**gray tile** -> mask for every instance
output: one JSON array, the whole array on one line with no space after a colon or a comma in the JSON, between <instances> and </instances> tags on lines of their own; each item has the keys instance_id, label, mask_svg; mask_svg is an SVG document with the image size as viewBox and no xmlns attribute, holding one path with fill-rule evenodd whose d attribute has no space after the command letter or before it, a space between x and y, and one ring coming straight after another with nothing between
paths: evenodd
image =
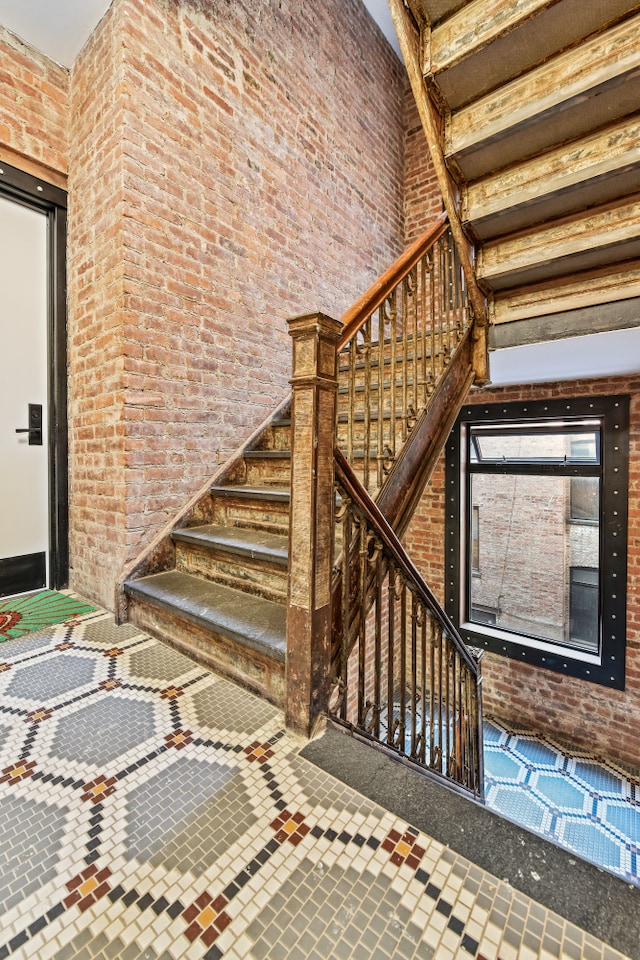
<instances>
[{"instance_id":1,"label":"gray tile","mask_svg":"<svg viewBox=\"0 0 640 960\"><path fill-rule=\"evenodd\" d=\"M36 662L17 666L6 691L7 695L16 698L34 700L41 704L58 699L74 690L85 686L93 681L96 663L92 657L69 653L60 653Z\"/></svg>"}]
</instances>

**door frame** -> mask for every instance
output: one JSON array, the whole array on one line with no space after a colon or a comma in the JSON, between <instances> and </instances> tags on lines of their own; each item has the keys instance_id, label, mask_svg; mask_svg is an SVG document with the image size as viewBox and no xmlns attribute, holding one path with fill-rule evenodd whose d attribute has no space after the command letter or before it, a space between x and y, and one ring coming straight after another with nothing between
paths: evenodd
<instances>
[{"instance_id":1,"label":"door frame","mask_svg":"<svg viewBox=\"0 0 640 960\"><path fill-rule=\"evenodd\" d=\"M47 217L47 281L48 293L47 316L49 476L49 588L60 589L68 585L69 569L68 427L67 410L67 319L66 258L67 214L67 192L18 169L0 161L0 196L45 213Z\"/></svg>"}]
</instances>

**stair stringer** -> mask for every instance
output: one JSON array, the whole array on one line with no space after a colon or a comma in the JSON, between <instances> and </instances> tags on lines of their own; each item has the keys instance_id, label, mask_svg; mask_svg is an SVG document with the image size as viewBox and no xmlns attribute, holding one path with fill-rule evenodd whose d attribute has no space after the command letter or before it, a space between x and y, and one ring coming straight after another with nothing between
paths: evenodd
<instances>
[{"instance_id":1,"label":"stair stringer","mask_svg":"<svg viewBox=\"0 0 640 960\"><path fill-rule=\"evenodd\" d=\"M115 586L115 614L116 624L127 622L128 600L124 583L152 574L172 569L175 563L175 545L171 535L175 530L209 522L211 518L211 486L228 484L241 481L244 473L244 454L259 448L261 439L275 421L286 413L292 402L289 394L260 425L242 445L238 447L213 475L208 478L186 504L163 528L149 544L123 571Z\"/></svg>"}]
</instances>

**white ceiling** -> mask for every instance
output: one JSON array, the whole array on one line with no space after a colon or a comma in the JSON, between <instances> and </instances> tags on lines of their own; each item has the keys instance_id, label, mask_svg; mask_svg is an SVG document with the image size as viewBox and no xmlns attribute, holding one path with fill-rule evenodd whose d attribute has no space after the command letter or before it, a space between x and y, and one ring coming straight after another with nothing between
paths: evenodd
<instances>
[{"instance_id":1,"label":"white ceiling","mask_svg":"<svg viewBox=\"0 0 640 960\"><path fill-rule=\"evenodd\" d=\"M0 23L27 43L43 52L50 58L66 67L70 67L85 43L110 5L111 0L0 0ZM362 0L399 56L399 49L386 0Z\"/></svg>"}]
</instances>

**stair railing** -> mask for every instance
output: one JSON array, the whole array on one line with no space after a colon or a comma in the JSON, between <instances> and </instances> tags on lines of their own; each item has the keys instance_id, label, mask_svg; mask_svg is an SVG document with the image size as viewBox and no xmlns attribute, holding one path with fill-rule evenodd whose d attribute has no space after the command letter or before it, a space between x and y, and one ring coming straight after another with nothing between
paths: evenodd
<instances>
[{"instance_id":1,"label":"stair railing","mask_svg":"<svg viewBox=\"0 0 640 960\"><path fill-rule=\"evenodd\" d=\"M445 213L410 247L354 305L341 319L344 327L338 343L338 383L337 428L338 446L361 477L365 489L374 496L379 493L412 429L427 406L456 350L466 333L471 319L464 277Z\"/></svg>"},{"instance_id":2,"label":"stair railing","mask_svg":"<svg viewBox=\"0 0 640 960\"><path fill-rule=\"evenodd\" d=\"M482 800L484 785L480 657L471 653L404 550L394 532L340 451L336 451L334 466L339 508L335 517L341 529L341 549L335 581L340 591L339 632L341 640L337 653L338 674L329 703L329 715L337 724L443 779L460 790Z\"/></svg>"}]
</instances>

